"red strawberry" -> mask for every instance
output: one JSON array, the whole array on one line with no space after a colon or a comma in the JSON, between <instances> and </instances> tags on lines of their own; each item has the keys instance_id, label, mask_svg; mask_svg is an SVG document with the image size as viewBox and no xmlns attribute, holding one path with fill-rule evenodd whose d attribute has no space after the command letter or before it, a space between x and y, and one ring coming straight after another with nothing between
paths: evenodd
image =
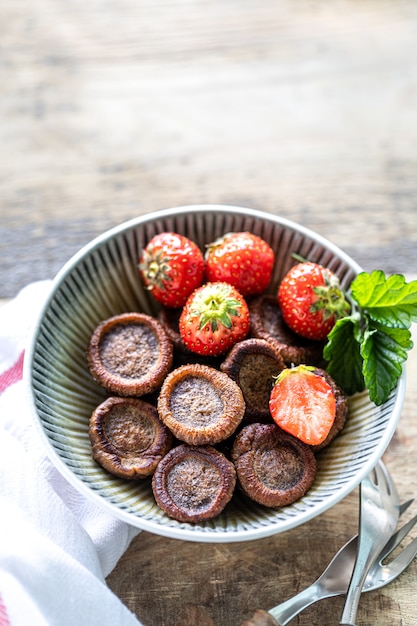
<instances>
[{"instance_id":1,"label":"red strawberry","mask_svg":"<svg viewBox=\"0 0 417 626\"><path fill-rule=\"evenodd\" d=\"M220 237L208 246L205 257L206 261L206 272L207 280L227 282L232 285L244 296L262 293L269 285L275 258L273 251L266 241L249 232L232 232Z\"/></svg>"},{"instance_id":2,"label":"red strawberry","mask_svg":"<svg viewBox=\"0 0 417 626\"><path fill-rule=\"evenodd\" d=\"M226 352L238 341L242 340L247 334L249 330L249 312L246 302L243 297L232 285L221 282L207 283L194 291L188 299L180 316L179 328L181 337L185 345L192 351L198 354L215 356Z\"/></svg>"},{"instance_id":3,"label":"red strawberry","mask_svg":"<svg viewBox=\"0 0 417 626\"><path fill-rule=\"evenodd\" d=\"M182 307L192 291L203 283L205 264L203 254L196 244L186 237L172 232L163 232L153 237L142 252L139 265L139 270L146 287L150 290L157 301L168 307Z\"/></svg>"},{"instance_id":4,"label":"red strawberry","mask_svg":"<svg viewBox=\"0 0 417 626\"><path fill-rule=\"evenodd\" d=\"M285 322L293 331L304 337L315 340L321 340L325 339L337 320L350 312L350 306L346 300L338 279L329 269L312 262L302 262L290 269L280 284L278 291L278 301Z\"/></svg>"},{"instance_id":5,"label":"red strawberry","mask_svg":"<svg viewBox=\"0 0 417 626\"><path fill-rule=\"evenodd\" d=\"M283 370L279 375L271 392L269 405L272 418L279 427L309 445L318 445L325 440L334 422L336 414L336 400L334 392L331 386L315 367L300 365L296 367Z\"/></svg>"}]
</instances>

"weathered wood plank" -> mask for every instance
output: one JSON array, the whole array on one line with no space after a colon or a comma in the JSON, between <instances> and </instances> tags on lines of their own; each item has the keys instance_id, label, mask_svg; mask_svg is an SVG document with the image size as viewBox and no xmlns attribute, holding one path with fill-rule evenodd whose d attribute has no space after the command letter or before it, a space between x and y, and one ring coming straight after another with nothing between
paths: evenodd
<instances>
[{"instance_id":1,"label":"weathered wood plank","mask_svg":"<svg viewBox=\"0 0 417 626\"><path fill-rule=\"evenodd\" d=\"M347 0L330 5L322 1L282 2L151 2L95 3L22 0L18 3L7 1L0 7L0 120L0 269L2 277L0 296L10 297L30 279L51 277L76 250L101 231L135 215L172 206L205 202L250 206L281 214L317 230L353 255L367 269L378 266L387 271L415 270L416 216L417 65L416 61L417 9L413 1L355 3Z\"/></svg>"}]
</instances>

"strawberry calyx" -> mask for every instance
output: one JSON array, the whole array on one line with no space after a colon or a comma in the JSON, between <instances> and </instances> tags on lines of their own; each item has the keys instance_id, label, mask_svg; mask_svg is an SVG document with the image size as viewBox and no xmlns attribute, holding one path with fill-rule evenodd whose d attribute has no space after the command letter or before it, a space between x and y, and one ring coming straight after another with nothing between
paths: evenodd
<instances>
[{"instance_id":1,"label":"strawberry calyx","mask_svg":"<svg viewBox=\"0 0 417 626\"><path fill-rule=\"evenodd\" d=\"M278 375L275 380L275 384L277 384L287 377L293 375L298 375L304 372L314 372L316 369L316 367L312 365L301 364L296 366L283 369Z\"/></svg>"},{"instance_id":2,"label":"strawberry calyx","mask_svg":"<svg viewBox=\"0 0 417 626\"><path fill-rule=\"evenodd\" d=\"M210 325L211 330L215 332L221 323L227 329L232 329L232 317L240 317L239 311L243 304L231 294L230 284L222 283L207 283L195 296L190 312L190 317L199 317L199 330L202 330L206 325Z\"/></svg>"},{"instance_id":3,"label":"strawberry calyx","mask_svg":"<svg viewBox=\"0 0 417 626\"><path fill-rule=\"evenodd\" d=\"M313 292L317 297L312 304L310 310L313 314L322 311L323 319L326 320L334 317L335 321L349 314L351 307L341 286L338 278L333 274L323 270L322 275L324 285L313 287Z\"/></svg>"},{"instance_id":4,"label":"strawberry calyx","mask_svg":"<svg viewBox=\"0 0 417 626\"><path fill-rule=\"evenodd\" d=\"M143 258L139 266L140 271L142 272L146 282L146 289L150 291L156 287L162 290L166 288L166 283L172 280L170 273L171 269L170 264L171 258L165 255L161 249L155 252L151 249L143 251Z\"/></svg>"}]
</instances>

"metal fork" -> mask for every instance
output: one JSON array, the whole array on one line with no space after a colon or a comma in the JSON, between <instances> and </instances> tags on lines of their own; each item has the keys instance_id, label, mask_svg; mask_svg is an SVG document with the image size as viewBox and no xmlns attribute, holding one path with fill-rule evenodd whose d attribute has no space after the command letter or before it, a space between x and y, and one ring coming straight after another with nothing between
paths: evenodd
<instances>
[{"instance_id":1,"label":"metal fork","mask_svg":"<svg viewBox=\"0 0 417 626\"><path fill-rule=\"evenodd\" d=\"M285 626L302 611L319 600L326 598L345 594L354 564L357 551L357 535L344 545L335 556L321 576L310 586L293 597L275 607L268 612L261 610L256 611L250 620L243 622L241 626ZM385 560L407 535L417 522L417 515L391 537L369 571L363 587L363 592L373 591L387 585L405 571L417 554L417 537L392 560L388 563L384 563ZM410 500L400 507L402 513L414 500Z\"/></svg>"},{"instance_id":2,"label":"metal fork","mask_svg":"<svg viewBox=\"0 0 417 626\"><path fill-rule=\"evenodd\" d=\"M355 626L357 611L363 586L368 572L372 564L395 529L398 521L399 513L399 497L394 483L383 463L379 462L371 473L362 480L360 487L360 509L358 547L356 559L351 579L347 591L345 603L340 622L340 626Z\"/></svg>"},{"instance_id":3,"label":"metal fork","mask_svg":"<svg viewBox=\"0 0 417 626\"><path fill-rule=\"evenodd\" d=\"M300 593L275 607L268 612L261 610L256 611L252 618L244 622L241 626L285 626L303 610L312 604L322 599L339 595L346 593L357 554L358 536L356 535L347 542L337 553L320 577L311 585ZM392 536L370 568L363 587L363 591L372 591L388 584L400 575L406 569L417 554L417 537L394 558L389 563L385 563L386 559L408 534L417 522L417 515ZM414 500L409 500L400 506L399 514L403 514Z\"/></svg>"}]
</instances>

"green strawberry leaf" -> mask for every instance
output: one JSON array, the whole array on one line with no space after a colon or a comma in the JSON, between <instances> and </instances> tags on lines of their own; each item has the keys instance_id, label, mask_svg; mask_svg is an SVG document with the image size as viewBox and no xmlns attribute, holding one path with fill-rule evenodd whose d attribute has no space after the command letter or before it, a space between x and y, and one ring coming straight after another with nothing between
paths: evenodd
<instances>
[{"instance_id":1,"label":"green strawberry leaf","mask_svg":"<svg viewBox=\"0 0 417 626\"><path fill-rule=\"evenodd\" d=\"M363 361L360 350L361 333L360 328L360 318L357 316L349 316L338 320L328 336L328 340L324 349L324 357L328 362L326 369L336 382L348 395L352 395L357 392L363 391L365 387L365 383L362 371L363 365Z\"/></svg>"},{"instance_id":2,"label":"green strawberry leaf","mask_svg":"<svg viewBox=\"0 0 417 626\"><path fill-rule=\"evenodd\" d=\"M225 328L230 329L232 328L232 323L231 316L236 316L238 312L233 309L229 311L223 311L219 317L218 320Z\"/></svg>"},{"instance_id":3,"label":"green strawberry leaf","mask_svg":"<svg viewBox=\"0 0 417 626\"><path fill-rule=\"evenodd\" d=\"M407 352L413 345L410 331L406 329L391 328L376 324L365 331L361 347L361 353L363 360L363 373L366 386L369 392L370 399L377 405L383 404L397 384L398 379L402 373L403 365L407 358Z\"/></svg>"},{"instance_id":4,"label":"green strawberry leaf","mask_svg":"<svg viewBox=\"0 0 417 626\"><path fill-rule=\"evenodd\" d=\"M361 308L365 310L367 315L375 321L393 328L409 328L412 322L417 322L417 280L406 283L403 274L396 274L386 277L383 271L375 270L370 274L363 272L358 275L351 284L351 294Z\"/></svg>"}]
</instances>

